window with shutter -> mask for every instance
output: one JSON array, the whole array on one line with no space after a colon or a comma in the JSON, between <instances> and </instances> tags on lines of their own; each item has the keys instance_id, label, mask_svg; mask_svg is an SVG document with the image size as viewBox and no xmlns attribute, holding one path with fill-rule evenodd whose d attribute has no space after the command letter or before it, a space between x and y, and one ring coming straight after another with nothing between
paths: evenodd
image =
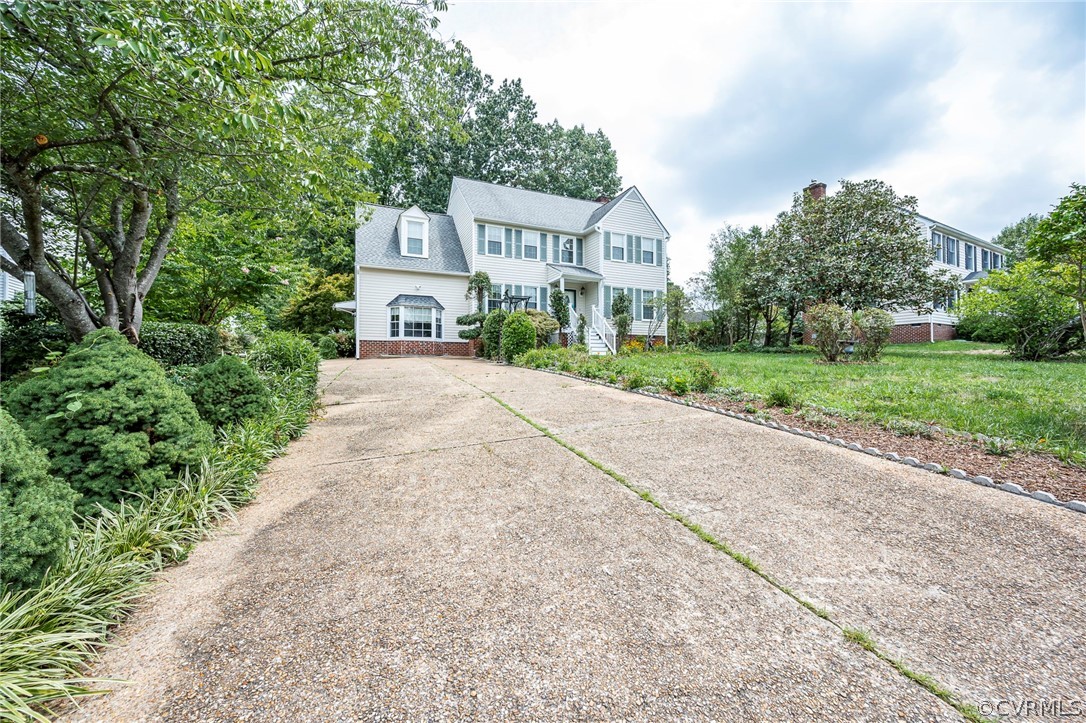
<instances>
[{"instance_id":1,"label":"window with shutter","mask_svg":"<svg viewBox=\"0 0 1086 723\"><path fill-rule=\"evenodd\" d=\"M524 243L523 250L525 259L536 260L538 257L538 241L540 234L534 231L526 231L524 234Z\"/></svg>"},{"instance_id":2,"label":"window with shutter","mask_svg":"<svg viewBox=\"0 0 1086 723\"><path fill-rule=\"evenodd\" d=\"M487 248L486 255L502 256L502 231L500 227L492 226L486 226Z\"/></svg>"}]
</instances>

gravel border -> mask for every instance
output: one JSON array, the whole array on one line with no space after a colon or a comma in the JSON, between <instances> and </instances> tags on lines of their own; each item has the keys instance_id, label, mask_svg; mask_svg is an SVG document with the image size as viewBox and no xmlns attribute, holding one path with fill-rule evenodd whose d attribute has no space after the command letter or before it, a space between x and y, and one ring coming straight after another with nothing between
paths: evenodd
<instances>
[{"instance_id":1,"label":"gravel border","mask_svg":"<svg viewBox=\"0 0 1086 723\"><path fill-rule=\"evenodd\" d=\"M935 462L923 462L913 457L904 457L892 452L885 453L874 447L866 447L856 442L851 442L769 420L760 419L752 415L743 414L679 397L636 389L626 389L620 385L584 377L567 372L551 369L528 367L517 367L524 369L549 373L665 401L714 413L779 431L787 432L836 446L949 477L1013 494L1080 513L1086 514L1086 501L1077 500L1061 501L1048 492L1038 490L1031 493L1018 484L1010 483L995 483L990 477L983 475L972 476L960 469L947 467ZM980 440L984 435L968 435L964 433L950 432L956 436L967 436Z\"/></svg>"}]
</instances>

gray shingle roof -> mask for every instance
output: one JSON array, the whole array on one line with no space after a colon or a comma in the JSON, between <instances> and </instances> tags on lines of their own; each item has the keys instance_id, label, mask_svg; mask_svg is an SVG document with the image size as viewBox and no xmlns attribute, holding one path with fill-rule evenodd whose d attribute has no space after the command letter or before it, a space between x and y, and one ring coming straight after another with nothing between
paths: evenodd
<instances>
[{"instance_id":1,"label":"gray shingle roof","mask_svg":"<svg viewBox=\"0 0 1086 723\"><path fill-rule=\"evenodd\" d=\"M585 267L566 264L560 264L548 263L547 266L557 271L571 273L583 277L599 279L604 279L601 274Z\"/></svg>"},{"instance_id":2,"label":"gray shingle roof","mask_svg":"<svg viewBox=\"0 0 1086 723\"><path fill-rule=\"evenodd\" d=\"M400 294L391 301L386 304L387 307L398 306L408 306L436 308L444 311L444 307L433 296L423 295Z\"/></svg>"},{"instance_id":3,"label":"gray shingle roof","mask_svg":"<svg viewBox=\"0 0 1086 723\"><path fill-rule=\"evenodd\" d=\"M963 283L971 283L987 277L989 273L985 270L980 270L971 272L962 279Z\"/></svg>"},{"instance_id":4,"label":"gray shingle roof","mask_svg":"<svg viewBox=\"0 0 1086 723\"><path fill-rule=\"evenodd\" d=\"M468 274L468 265L452 217L444 214L429 213L429 258L401 256L397 225L402 209L366 204L366 210L372 213L371 218L361 226L356 236L356 258L360 265L420 271Z\"/></svg>"},{"instance_id":5,"label":"gray shingle roof","mask_svg":"<svg viewBox=\"0 0 1086 723\"><path fill-rule=\"evenodd\" d=\"M453 178L454 187L459 188L474 217L488 220L580 234L594 224L593 217L603 217L599 212L604 209L609 210L629 189L608 204L547 194L458 177Z\"/></svg>"}]
</instances>

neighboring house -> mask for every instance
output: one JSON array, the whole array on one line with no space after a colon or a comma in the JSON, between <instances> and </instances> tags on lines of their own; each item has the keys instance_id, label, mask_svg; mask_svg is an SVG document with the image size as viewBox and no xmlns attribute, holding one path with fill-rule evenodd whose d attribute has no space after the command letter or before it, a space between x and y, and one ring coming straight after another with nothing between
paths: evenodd
<instances>
[{"instance_id":1,"label":"neighboring house","mask_svg":"<svg viewBox=\"0 0 1086 723\"><path fill-rule=\"evenodd\" d=\"M963 290L950 298L934 300L928 313L919 313L915 310L901 311L893 313L895 324L891 337L891 343L909 343L955 339L957 317L953 312L954 306L961 294L967 293L978 280L987 276L988 270L1005 268L1007 249L924 216L918 215L923 235L930 240L933 258L932 264L935 268L948 270L962 279Z\"/></svg>"},{"instance_id":2,"label":"neighboring house","mask_svg":"<svg viewBox=\"0 0 1086 723\"><path fill-rule=\"evenodd\" d=\"M24 288L21 280L5 272L0 272L0 301L7 301L11 300L17 295L22 293ZM10 260L11 258L6 252L0 249L0 253L6 258Z\"/></svg>"},{"instance_id":3,"label":"neighboring house","mask_svg":"<svg viewBox=\"0 0 1086 723\"><path fill-rule=\"evenodd\" d=\"M475 311L475 299L465 299L469 275L477 271L487 271L493 285L486 310L496 308L506 294L527 299L521 308L547 310L551 289L560 288L569 298L573 332L578 314L586 316L588 342L593 353L614 353L614 331L610 321L612 298L624 289L633 299L632 335L646 335L653 312L650 299L665 292L668 231L635 186L613 198L588 201L453 177L446 214L426 213L416 206L406 209L369 205L359 209L360 224L356 234L355 300L357 356L361 358L388 354L473 355L475 345L459 338L456 318ZM664 323L658 333L666 334Z\"/></svg>"}]
</instances>

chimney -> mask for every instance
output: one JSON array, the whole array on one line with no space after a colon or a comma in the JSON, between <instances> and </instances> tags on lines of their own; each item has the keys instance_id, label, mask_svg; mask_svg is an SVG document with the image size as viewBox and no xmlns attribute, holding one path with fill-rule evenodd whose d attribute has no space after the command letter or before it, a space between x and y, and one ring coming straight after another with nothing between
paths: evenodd
<instances>
[{"instance_id":1,"label":"chimney","mask_svg":"<svg viewBox=\"0 0 1086 723\"><path fill-rule=\"evenodd\" d=\"M813 179L812 182L805 189L805 193L809 195L812 200L820 200L824 198L826 194L826 184Z\"/></svg>"},{"instance_id":2,"label":"chimney","mask_svg":"<svg viewBox=\"0 0 1086 723\"><path fill-rule=\"evenodd\" d=\"M600 195L594 200L598 203L603 204L609 203L612 199L612 198L606 195Z\"/></svg>"}]
</instances>

